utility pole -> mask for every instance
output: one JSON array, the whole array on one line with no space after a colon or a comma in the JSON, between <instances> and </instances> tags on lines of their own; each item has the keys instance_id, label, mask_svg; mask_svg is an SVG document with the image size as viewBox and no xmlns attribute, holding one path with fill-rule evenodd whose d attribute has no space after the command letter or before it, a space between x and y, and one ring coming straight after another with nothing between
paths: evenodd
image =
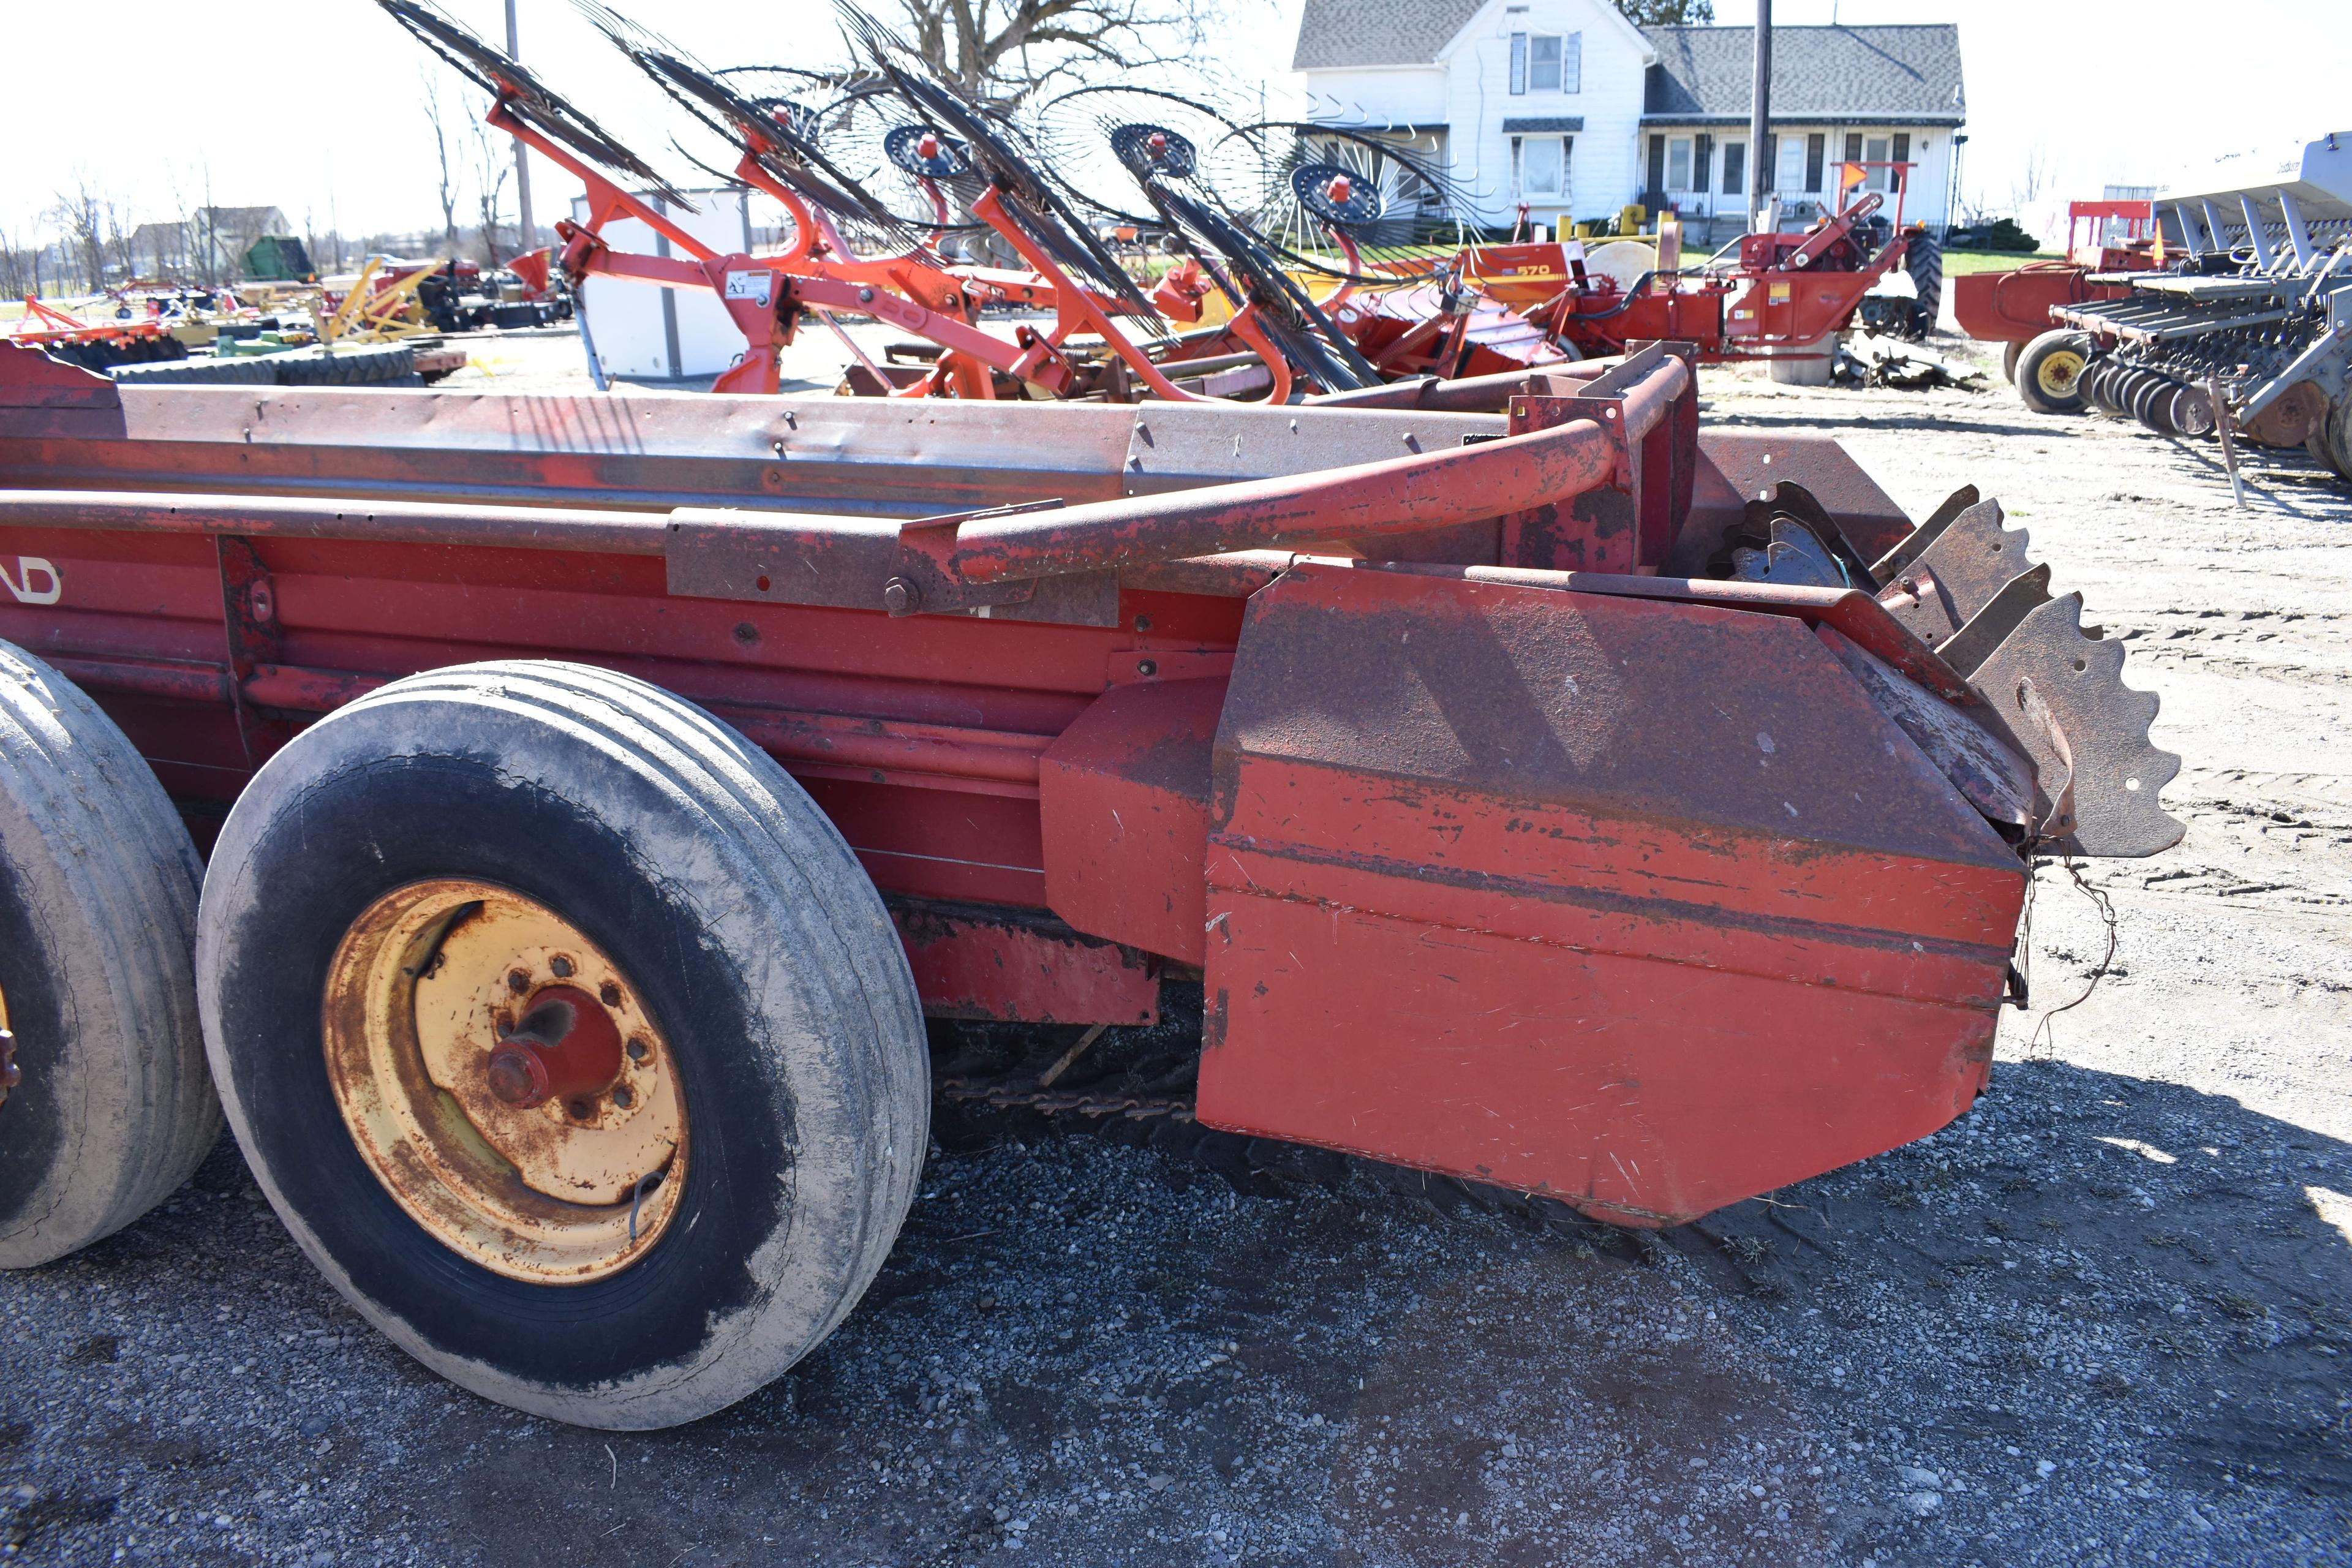
<instances>
[{"instance_id":1,"label":"utility pole","mask_svg":"<svg viewBox=\"0 0 2352 1568\"><path fill-rule=\"evenodd\" d=\"M519 252L536 248L527 150L521 141L516 140L514 152L517 178L520 233ZM505 0L507 51L510 58L520 60L520 53L516 0Z\"/></svg>"},{"instance_id":2,"label":"utility pole","mask_svg":"<svg viewBox=\"0 0 2352 1568\"><path fill-rule=\"evenodd\" d=\"M1768 163L1768 132L1769 103L1771 40L1771 0L1757 0L1749 147L1749 195L1747 229L1753 231L1775 177Z\"/></svg>"}]
</instances>

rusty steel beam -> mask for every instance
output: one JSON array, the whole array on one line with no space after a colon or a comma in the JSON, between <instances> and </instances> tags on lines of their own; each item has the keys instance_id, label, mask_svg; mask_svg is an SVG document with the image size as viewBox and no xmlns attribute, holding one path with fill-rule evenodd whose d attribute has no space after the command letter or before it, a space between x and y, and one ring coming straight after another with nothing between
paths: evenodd
<instances>
[{"instance_id":1,"label":"rusty steel beam","mask_svg":"<svg viewBox=\"0 0 2352 1568\"><path fill-rule=\"evenodd\" d=\"M1609 482L1622 456L1620 438L1595 420L1575 420L1557 426L1470 447L1306 474L1066 508L982 517L940 531L933 541L915 528L901 533L900 570L888 602L895 614L952 597L957 585L1018 581L1337 538L1368 538L1459 525L1551 503Z\"/></svg>"}]
</instances>

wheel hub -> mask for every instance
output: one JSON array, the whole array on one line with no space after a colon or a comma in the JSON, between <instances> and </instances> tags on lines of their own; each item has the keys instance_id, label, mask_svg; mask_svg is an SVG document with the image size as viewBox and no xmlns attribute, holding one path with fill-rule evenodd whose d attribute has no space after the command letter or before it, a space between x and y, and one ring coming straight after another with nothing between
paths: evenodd
<instances>
[{"instance_id":1,"label":"wheel hub","mask_svg":"<svg viewBox=\"0 0 2352 1568\"><path fill-rule=\"evenodd\" d=\"M560 1099L574 1120L588 1120L596 1099L609 1089L626 1096L630 1091L614 1084L624 1063L624 1047L612 1016L596 999L572 986L557 984L529 997L529 1011L488 1057L483 1076L493 1097L512 1110L526 1110Z\"/></svg>"},{"instance_id":2,"label":"wheel hub","mask_svg":"<svg viewBox=\"0 0 2352 1568\"><path fill-rule=\"evenodd\" d=\"M2049 395L2063 398L2074 394L2084 364L2083 356L2061 349L2046 354L2038 367L2037 377L2042 391Z\"/></svg>"},{"instance_id":3,"label":"wheel hub","mask_svg":"<svg viewBox=\"0 0 2352 1568\"><path fill-rule=\"evenodd\" d=\"M330 1083L358 1150L389 1193L443 1245L499 1273L541 1282L584 1282L628 1267L656 1240L677 1208L688 1135L683 1097L667 1041L621 968L560 914L525 896L490 884L446 879L410 885L378 899L347 931L330 969L322 1021Z\"/></svg>"}]
</instances>

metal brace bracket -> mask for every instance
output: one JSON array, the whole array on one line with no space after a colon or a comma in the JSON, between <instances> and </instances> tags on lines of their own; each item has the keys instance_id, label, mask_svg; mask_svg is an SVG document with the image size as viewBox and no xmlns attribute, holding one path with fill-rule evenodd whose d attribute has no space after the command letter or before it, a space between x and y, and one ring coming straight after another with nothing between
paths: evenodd
<instances>
[{"instance_id":1,"label":"metal brace bracket","mask_svg":"<svg viewBox=\"0 0 2352 1568\"><path fill-rule=\"evenodd\" d=\"M900 526L897 557L883 593L883 606L893 617L1028 602L1036 589L1034 579L978 584L965 581L955 562L960 526L974 520L1056 509L1064 504L1059 498L912 521Z\"/></svg>"},{"instance_id":2,"label":"metal brace bracket","mask_svg":"<svg viewBox=\"0 0 2352 1568\"><path fill-rule=\"evenodd\" d=\"M257 765L287 737L288 727L283 721L265 716L247 700L245 687L263 667L282 663L282 637L273 577L247 539L220 534L215 540L222 588L226 649L232 670L230 693L247 763Z\"/></svg>"},{"instance_id":3,"label":"metal brace bracket","mask_svg":"<svg viewBox=\"0 0 2352 1568\"><path fill-rule=\"evenodd\" d=\"M1610 486L1574 497L1566 509L1577 526L1562 531L1558 519L1529 512L1506 521L1501 563L1541 569L1627 572L1664 563L1687 515L1695 485L1697 418L1695 345L1648 340L1633 348L1622 363L1583 383L1554 382L1564 389L1553 395L1512 397L1507 427L1511 436L1555 426L1573 419L1590 418L1614 436L1619 451ZM1634 439L1627 432L1627 392L1656 370L1668 355L1683 358L1691 375L1687 389L1647 433Z\"/></svg>"}]
</instances>

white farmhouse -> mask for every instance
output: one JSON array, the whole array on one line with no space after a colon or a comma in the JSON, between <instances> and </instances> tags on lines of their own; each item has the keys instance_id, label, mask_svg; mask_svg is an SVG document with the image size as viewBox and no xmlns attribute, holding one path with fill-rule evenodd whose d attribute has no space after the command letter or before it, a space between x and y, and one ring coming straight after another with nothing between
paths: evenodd
<instances>
[{"instance_id":1,"label":"white farmhouse","mask_svg":"<svg viewBox=\"0 0 2352 1568\"><path fill-rule=\"evenodd\" d=\"M1476 222L1496 227L1514 224L1522 206L1538 225L1609 216L1633 202L1737 230L1745 206L1754 29L1742 26L1634 26L1607 0L1306 0L1293 68L1305 74L1313 119L1378 132L1448 168ZM1956 26L1776 26L1767 166L1785 206L1803 212L1834 196L1840 162L1910 163L1904 217L1947 222L1951 155L1966 115ZM1873 188L1888 189L1892 176L1874 170Z\"/></svg>"}]
</instances>

